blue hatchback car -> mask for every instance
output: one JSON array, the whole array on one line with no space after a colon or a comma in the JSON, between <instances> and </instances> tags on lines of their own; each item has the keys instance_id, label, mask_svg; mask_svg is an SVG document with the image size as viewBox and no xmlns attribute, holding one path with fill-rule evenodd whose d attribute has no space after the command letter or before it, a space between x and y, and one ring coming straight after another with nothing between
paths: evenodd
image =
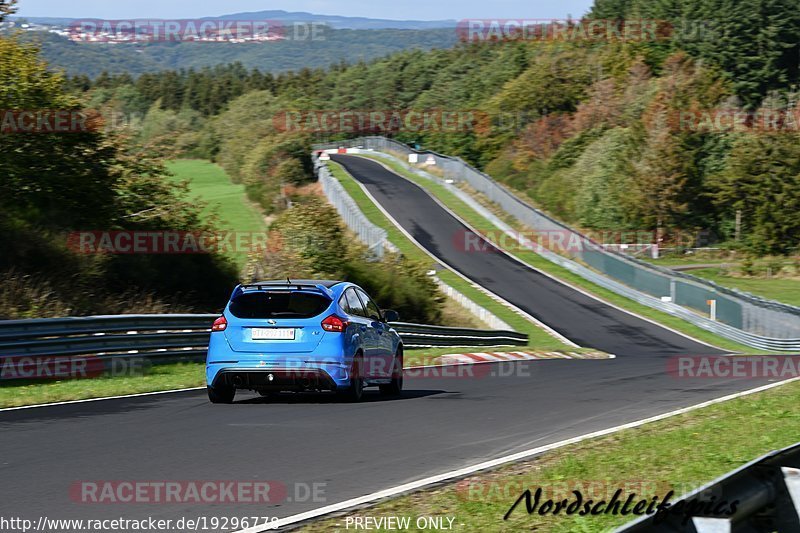
<instances>
[{"instance_id":1,"label":"blue hatchback car","mask_svg":"<svg viewBox=\"0 0 800 533\"><path fill-rule=\"evenodd\" d=\"M381 310L362 288L347 282L310 280L286 280L244 284L236 287L221 317L213 323L206 365L208 395L211 403L232 403L237 389L255 390L264 396L283 391L334 391L347 401L360 401L365 387L378 386L384 395L400 395L403 385L403 346L399 336L389 323L400 320L396 312Z\"/></svg>"}]
</instances>

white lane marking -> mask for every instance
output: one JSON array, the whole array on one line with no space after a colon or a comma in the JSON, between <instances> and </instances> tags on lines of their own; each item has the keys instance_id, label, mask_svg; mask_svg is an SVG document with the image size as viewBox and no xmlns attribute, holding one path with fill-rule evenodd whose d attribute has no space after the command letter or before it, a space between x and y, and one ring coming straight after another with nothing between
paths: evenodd
<instances>
[{"instance_id":1,"label":"white lane marking","mask_svg":"<svg viewBox=\"0 0 800 533\"><path fill-rule=\"evenodd\" d=\"M319 517L417 490L436 483L464 477L479 471L496 467L508 463L521 460L572 444L618 432L623 430L636 428L646 424L666 419L709 406L760 392L800 380L796 377L785 381L770 384L748 390L655 416L542 446L433 476L334 504L291 516L272 522L268 525L240 530L233 533L259 533Z\"/></svg>"},{"instance_id":2,"label":"white lane marking","mask_svg":"<svg viewBox=\"0 0 800 533\"><path fill-rule=\"evenodd\" d=\"M24 406L5 408L0 409L1 412L29 409L45 407L58 406L85 403L109 400L131 398L142 397L156 395L168 394L191 391L205 390L207 388L206 387L199 387L142 393L96 398L83 399L79 400L74 400Z\"/></svg>"}]
</instances>

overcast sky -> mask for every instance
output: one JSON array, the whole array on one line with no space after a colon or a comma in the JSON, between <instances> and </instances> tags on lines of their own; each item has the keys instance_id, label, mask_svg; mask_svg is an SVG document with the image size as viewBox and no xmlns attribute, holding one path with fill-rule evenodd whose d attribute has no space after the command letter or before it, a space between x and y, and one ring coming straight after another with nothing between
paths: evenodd
<instances>
[{"instance_id":1,"label":"overcast sky","mask_svg":"<svg viewBox=\"0 0 800 533\"><path fill-rule=\"evenodd\" d=\"M589 0L402 0L226 0L222 2L214 0L20 0L18 14L22 16L45 17L124 19L135 18L191 18L229 14L238 12L272 10L303 11L320 14L392 19L423 20L478 18L504 18L521 19L565 18L568 14L576 19L587 12L593 1Z\"/></svg>"}]
</instances>

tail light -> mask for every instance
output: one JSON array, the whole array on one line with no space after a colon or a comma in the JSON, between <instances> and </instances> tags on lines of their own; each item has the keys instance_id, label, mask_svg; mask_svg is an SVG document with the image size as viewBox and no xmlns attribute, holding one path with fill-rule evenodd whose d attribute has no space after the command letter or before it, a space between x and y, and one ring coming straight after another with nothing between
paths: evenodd
<instances>
[{"instance_id":1,"label":"tail light","mask_svg":"<svg viewBox=\"0 0 800 533\"><path fill-rule=\"evenodd\" d=\"M349 322L335 315L331 315L322 321L321 325L323 329L328 332L335 332L339 333L343 332L349 324Z\"/></svg>"},{"instance_id":2,"label":"tail light","mask_svg":"<svg viewBox=\"0 0 800 533\"><path fill-rule=\"evenodd\" d=\"M222 316L217 319L214 322L211 329L212 332L221 332L226 330L227 326L227 322L226 317Z\"/></svg>"}]
</instances>

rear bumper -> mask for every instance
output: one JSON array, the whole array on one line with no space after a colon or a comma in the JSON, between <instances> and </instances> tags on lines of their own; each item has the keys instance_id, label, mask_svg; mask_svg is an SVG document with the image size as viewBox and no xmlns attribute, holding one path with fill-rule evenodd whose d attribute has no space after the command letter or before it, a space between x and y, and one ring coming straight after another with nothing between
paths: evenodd
<instances>
[{"instance_id":1,"label":"rear bumper","mask_svg":"<svg viewBox=\"0 0 800 533\"><path fill-rule=\"evenodd\" d=\"M351 385L347 365L335 363L269 366L254 366L252 362L248 363L232 363L208 364L206 368L207 382L211 387L224 386L233 386L238 389L269 391L335 390L347 388Z\"/></svg>"},{"instance_id":2,"label":"rear bumper","mask_svg":"<svg viewBox=\"0 0 800 533\"><path fill-rule=\"evenodd\" d=\"M232 369L228 368L218 372L212 386L232 386L238 389L269 391L337 390L339 386L328 373L322 370L272 369L265 370L243 369Z\"/></svg>"}]
</instances>

